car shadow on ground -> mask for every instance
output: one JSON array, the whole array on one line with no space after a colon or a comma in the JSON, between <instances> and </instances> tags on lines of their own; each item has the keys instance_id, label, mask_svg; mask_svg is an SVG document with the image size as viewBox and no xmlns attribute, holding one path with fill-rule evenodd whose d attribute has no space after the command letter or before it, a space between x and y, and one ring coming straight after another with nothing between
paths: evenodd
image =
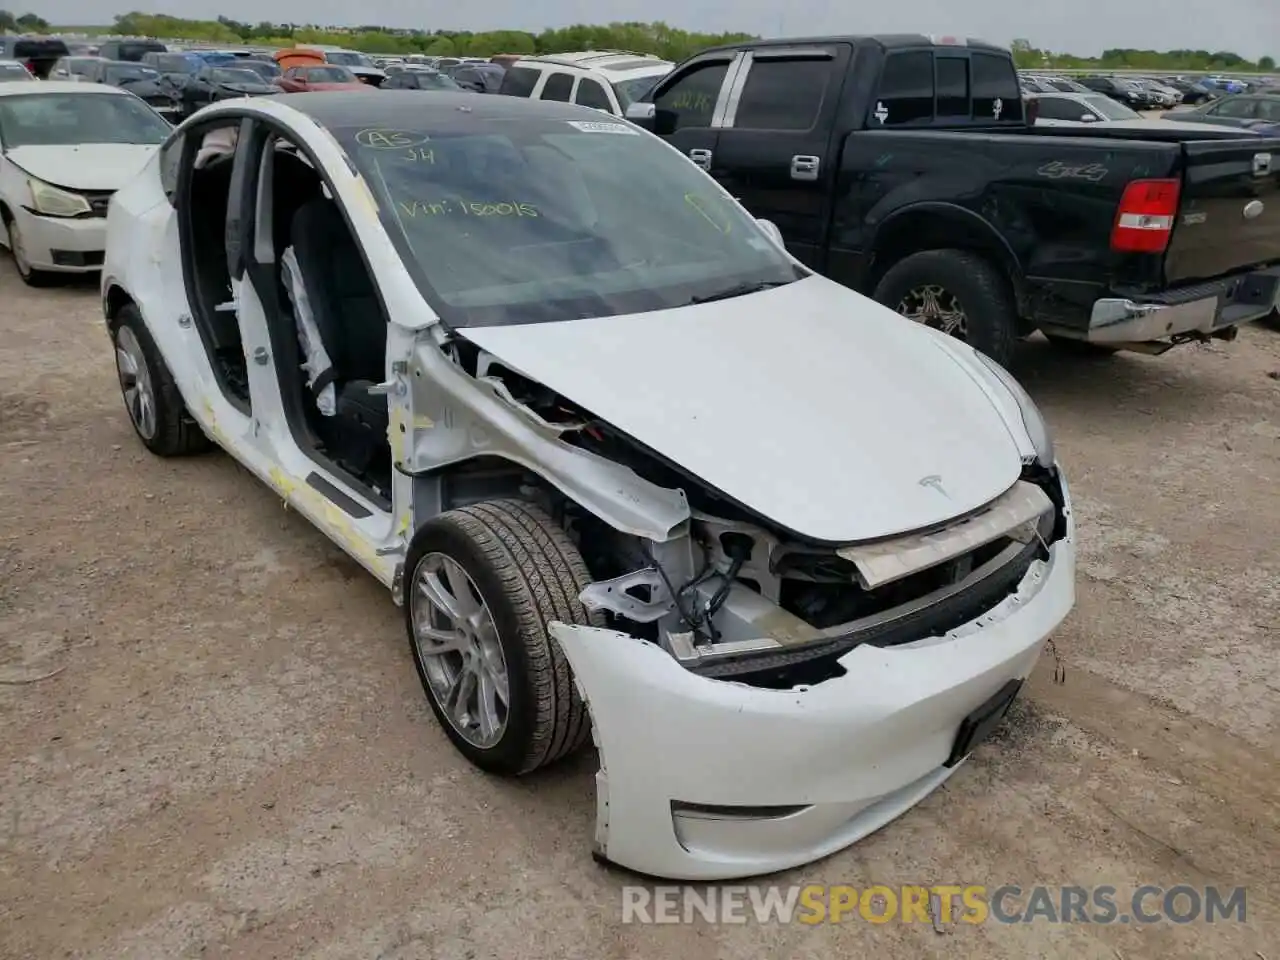
<instances>
[{"instance_id":1,"label":"car shadow on ground","mask_svg":"<svg viewBox=\"0 0 1280 960\"><path fill-rule=\"evenodd\" d=\"M1233 350L1248 349L1243 345L1184 345L1158 357L1132 353L1074 355L1054 347L1038 336L1021 343L1009 369L1048 415L1065 410L1104 433L1110 423L1129 420L1138 415L1180 418L1179 411L1195 411L1196 419L1207 420L1227 416L1235 403L1233 386L1242 390L1244 384L1227 385L1234 372L1229 365ZM1201 363L1194 370L1185 362L1187 353L1206 351L1223 361L1222 376L1206 375Z\"/></svg>"}]
</instances>

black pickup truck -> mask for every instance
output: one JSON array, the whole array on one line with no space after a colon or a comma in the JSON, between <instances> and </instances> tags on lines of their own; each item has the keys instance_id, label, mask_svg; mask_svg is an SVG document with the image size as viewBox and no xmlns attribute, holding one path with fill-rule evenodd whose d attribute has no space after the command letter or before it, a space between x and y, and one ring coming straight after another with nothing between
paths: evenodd
<instances>
[{"instance_id":1,"label":"black pickup truck","mask_svg":"<svg viewBox=\"0 0 1280 960\"><path fill-rule=\"evenodd\" d=\"M1178 343L1215 337L1232 340L1239 325L1271 314L1280 294L1280 139L1223 129L1095 129L1032 127L1009 51L972 40L905 35L754 41L708 49L681 64L627 111L628 119L662 136L712 175L752 213L777 225L790 252L806 265L915 319L960 336L999 361L1007 361L1016 339L1041 329L1054 343L1087 350L1129 349L1158 354Z\"/></svg>"}]
</instances>

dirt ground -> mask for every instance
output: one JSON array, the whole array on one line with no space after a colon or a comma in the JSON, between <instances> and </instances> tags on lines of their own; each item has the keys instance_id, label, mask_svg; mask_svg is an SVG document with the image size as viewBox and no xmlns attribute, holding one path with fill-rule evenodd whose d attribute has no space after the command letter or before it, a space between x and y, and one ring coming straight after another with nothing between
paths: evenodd
<instances>
[{"instance_id":1,"label":"dirt ground","mask_svg":"<svg viewBox=\"0 0 1280 960\"><path fill-rule=\"evenodd\" d=\"M120 400L94 286L27 291L6 260L0 264L0 939L0 959L197 957L438 960L526 957L703 959L861 957L1259 958L1280 960L1280 331L1249 329L1233 344L1186 348L1161 358L1066 359L1030 341L1015 368L1050 417L1076 495L1081 549L1078 606L1056 639L1067 682L1054 685L1049 654L1005 731L918 808L848 851L780 878L781 883L1055 885L1247 886L1247 923L900 925L622 925L620 887L634 878L591 861L594 756L516 784L486 778L460 760L433 721L415 677L399 614L383 589L223 454L167 463L147 455L135 439Z\"/></svg>"}]
</instances>

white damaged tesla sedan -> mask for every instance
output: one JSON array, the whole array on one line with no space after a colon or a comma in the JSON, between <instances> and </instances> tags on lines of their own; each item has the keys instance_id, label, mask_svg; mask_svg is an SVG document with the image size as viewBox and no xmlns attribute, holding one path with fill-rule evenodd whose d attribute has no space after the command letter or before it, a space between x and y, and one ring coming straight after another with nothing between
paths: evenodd
<instances>
[{"instance_id":1,"label":"white damaged tesla sedan","mask_svg":"<svg viewBox=\"0 0 1280 960\"><path fill-rule=\"evenodd\" d=\"M554 762L593 739L599 754L595 856L645 873L677 879L724 879L772 872L831 854L890 821L946 780L1000 720L1074 601L1074 524L1067 486L1043 418L1016 381L992 360L808 270L713 180L658 137L584 107L501 97L374 91L223 101L187 120L110 207L102 299L126 407L142 444L162 457L221 446L379 579L401 606L422 686L441 727L465 758L489 772L516 776Z\"/></svg>"}]
</instances>

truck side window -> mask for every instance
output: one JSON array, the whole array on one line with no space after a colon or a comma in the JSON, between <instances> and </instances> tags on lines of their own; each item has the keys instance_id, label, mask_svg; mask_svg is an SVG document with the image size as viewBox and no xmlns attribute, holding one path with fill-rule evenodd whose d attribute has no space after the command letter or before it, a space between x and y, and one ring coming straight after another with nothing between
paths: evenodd
<instances>
[{"instance_id":1,"label":"truck side window","mask_svg":"<svg viewBox=\"0 0 1280 960\"><path fill-rule=\"evenodd\" d=\"M969 82L969 64L966 58L940 56L936 60L936 96L937 100L936 115L940 117L959 117L968 118L971 113Z\"/></svg>"},{"instance_id":2,"label":"truck side window","mask_svg":"<svg viewBox=\"0 0 1280 960\"><path fill-rule=\"evenodd\" d=\"M675 129L709 126L729 66L728 62L711 62L695 67L664 90L655 99L655 110L668 111L675 115Z\"/></svg>"},{"instance_id":3,"label":"truck side window","mask_svg":"<svg viewBox=\"0 0 1280 960\"><path fill-rule=\"evenodd\" d=\"M579 84L575 99L579 105L613 112L613 108L603 87L597 81L583 76L579 81Z\"/></svg>"},{"instance_id":4,"label":"truck side window","mask_svg":"<svg viewBox=\"0 0 1280 960\"><path fill-rule=\"evenodd\" d=\"M876 102L873 111L873 116L886 126L932 119L934 110L934 57L930 51L892 53L886 58Z\"/></svg>"},{"instance_id":5,"label":"truck side window","mask_svg":"<svg viewBox=\"0 0 1280 960\"><path fill-rule=\"evenodd\" d=\"M973 113L974 119L1022 120L1022 109L1021 92L1012 62L1008 57L974 51L971 58Z\"/></svg>"},{"instance_id":6,"label":"truck side window","mask_svg":"<svg viewBox=\"0 0 1280 960\"><path fill-rule=\"evenodd\" d=\"M761 60L752 62L733 121L735 129L806 131L811 129L817 118L832 70L832 60Z\"/></svg>"},{"instance_id":7,"label":"truck side window","mask_svg":"<svg viewBox=\"0 0 1280 960\"><path fill-rule=\"evenodd\" d=\"M569 74L556 72L548 77L538 99L550 101L569 102L574 78Z\"/></svg>"},{"instance_id":8,"label":"truck side window","mask_svg":"<svg viewBox=\"0 0 1280 960\"><path fill-rule=\"evenodd\" d=\"M504 95L530 98L539 78L539 71L528 67L512 66L504 74L502 83L499 89L499 93Z\"/></svg>"}]
</instances>

